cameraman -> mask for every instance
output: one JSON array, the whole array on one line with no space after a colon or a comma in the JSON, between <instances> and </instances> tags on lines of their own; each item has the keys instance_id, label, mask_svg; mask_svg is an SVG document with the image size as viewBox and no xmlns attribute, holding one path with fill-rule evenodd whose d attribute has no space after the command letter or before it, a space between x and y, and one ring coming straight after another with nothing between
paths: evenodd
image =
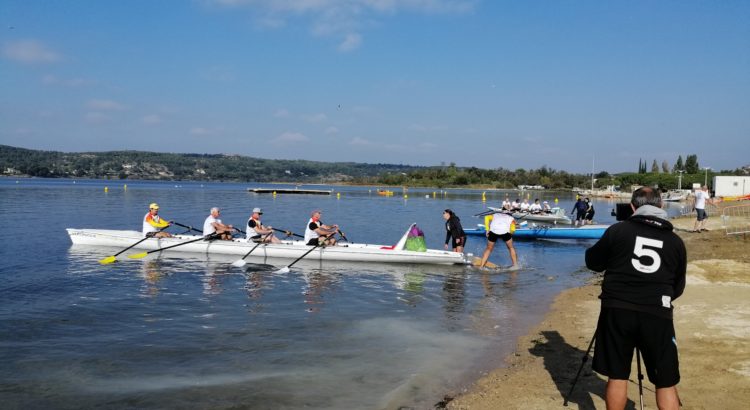
<instances>
[{"instance_id":1,"label":"cameraman","mask_svg":"<svg viewBox=\"0 0 750 410\"><path fill-rule=\"evenodd\" d=\"M652 188L644 187L634 191L630 204L634 212L628 219L610 226L598 242L586 251L586 267L595 271L605 271L601 296L601 310L597 325L595 350L592 366L595 371L608 377L605 400L608 409L623 409L627 401L627 388L634 347L642 353L649 380L655 385L657 406L661 409L677 409L679 405L676 386L680 380L677 349L672 318L672 301L680 296L684 291L687 260L684 243L673 231L673 225L666 220L667 214L661 207L661 195Z\"/></svg>"}]
</instances>

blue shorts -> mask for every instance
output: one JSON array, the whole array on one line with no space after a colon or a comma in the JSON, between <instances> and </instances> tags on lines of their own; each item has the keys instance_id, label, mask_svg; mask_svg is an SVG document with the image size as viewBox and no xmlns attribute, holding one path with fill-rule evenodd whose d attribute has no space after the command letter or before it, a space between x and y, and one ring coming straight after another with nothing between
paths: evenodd
<instances>
[{"instance_id":1,"label":"blue shorts","mask_svg":"<svg viewBox=\"0 0 750 410\"><path fill-rule=\"evenodd\" d=\"M706 209L702 209L696 208L697 216L697 220L700 221L707 219L708 216L705 210Z\"/></svg>"}]
</instances>

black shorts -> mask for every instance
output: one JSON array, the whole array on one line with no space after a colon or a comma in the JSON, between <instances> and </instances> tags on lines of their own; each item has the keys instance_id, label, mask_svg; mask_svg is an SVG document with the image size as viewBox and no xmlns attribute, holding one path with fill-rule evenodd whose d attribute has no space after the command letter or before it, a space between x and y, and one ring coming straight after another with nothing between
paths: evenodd
<instances>
[{"instance_id":1,"label":"black shorts","mask_svg":"<svg viewBox=\"0 0 750 410\"><path fill-rule=\"evenodd\" d=\"M678 354L673 323L671 319L663 318L648 313L616 308L602 308L600 313L597 328L594 357L592 367L595 371L612 379L628 380L630 375L634 348L640 350L649 380L658 388L664 388L676 385L680 380Z\"/></svg>"},{"instance_id":2,"label":"black shorts","mask_svg":"<svg viewBox=\"0 0 750 410\"><path fill-rule=\"evenodd\" d=\"M592 221L595 213L594 212L590 212L590 213L585 214L585 219L590 221L591 219Z\"/></svg>"},{"instance_id":3,"label":"black shorts","mask_svg":"<svg viewBox=\"0 0 750 410\"><path fill-rule=\"evenodd\" d=\"M452 238L451 243L452 241L452 248L455 248L459 246L464 247L465 247L466 241L467 236L463 236L463 237L456 238ZM458 242L457 243L457 238L460 241Z\"/></svg>"},{"instance_id":4,"label":"black shorts","mask_svg":"<svg viewBox=\"0 0 750 410\"><path fill-rule=\"evenodd\" d=\"M702 209L696 208L697 216L697 220L700 221L704 220L707 218L707 214L705 210L706 209Z\"/></svg>"},{"instance_id":5,"label":"black shorts","mask_svg":"<svg viewBox=\"0 0 750 410\"><path fill-rule=\"evenodd\" d=\"M576 212L576 216L575 220L577 221L579 220L583 220L585 219L585 215L584 213L580 213Z\"/></svg>"},{"instance_id":6,"label":"black shorts","mask_svg":"<svg viewBox=\"0 0 750 410\"><path fill-rule=\"evenodd\" d=\"M488 236L487 235L489 241L495 243L497 240L499 238L506 242L510 241L512 238L512 234L508 233L503 234L499 235L491 231L489 231Z\"/></svg>"}]
</instances>

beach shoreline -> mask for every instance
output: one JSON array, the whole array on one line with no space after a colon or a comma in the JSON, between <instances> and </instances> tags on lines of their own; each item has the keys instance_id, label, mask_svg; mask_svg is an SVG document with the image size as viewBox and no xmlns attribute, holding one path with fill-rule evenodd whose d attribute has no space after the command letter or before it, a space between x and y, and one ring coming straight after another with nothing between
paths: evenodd
<instances>
[{"instance_id":1,"label":"beach shoreline","mask_svg":"<svg viewBox=\"0 0 750 410\"><path fill-rule=\"evenodd\" d=\"M750 240L742 235L727 236L721 226L721 218L717 215L708 219L707 232L697 233L689 232L696 218L692 215L671 220L677 233L682 237L688 251L687 287L682 297L675 301L675 325L679 348L681 379L678 390L685 409L744 408L750 397L750 303ZM528 333L519 339L514 352L505 358L505 366L490 372L456 397L449 395L435 407L459 410L494 409L556 409L562 407L593 336L599 311L600 275L590 284L564 291L556 297L544 319ZM606 378L591 371L591 351L568 403L569 408L605 408L604 397ZM636 368L633 364L628 394L631 405L639 403ZM653 385L644 377L644 406L656 409Z\"/></svg>"}]
</instances>

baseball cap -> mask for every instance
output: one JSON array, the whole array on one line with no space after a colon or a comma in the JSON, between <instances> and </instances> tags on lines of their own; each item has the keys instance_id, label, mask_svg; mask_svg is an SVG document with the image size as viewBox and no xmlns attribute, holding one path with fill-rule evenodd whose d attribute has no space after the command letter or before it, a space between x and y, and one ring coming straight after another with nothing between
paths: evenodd
<instances>
[{"instance_id":1,"label":"baseball cap","mask_svg":"<svg viewBox=\"0 0 750 410\"><path fill-rule=\"evenodd\" d=\"M263 214L262 210L260 210L262 209L257 207L252 210L253 213Z\"/></svg>"},{"instance_id":2,"label":"baseball cap","mask_svg":"<svg viewBox=\"0 0 750 410\"><path fill-rule=\"evenodd\" d=\"M156 203L152 203L149 205L149 209L159 209L159 205Z\"/></svg>"}]
</instances>

